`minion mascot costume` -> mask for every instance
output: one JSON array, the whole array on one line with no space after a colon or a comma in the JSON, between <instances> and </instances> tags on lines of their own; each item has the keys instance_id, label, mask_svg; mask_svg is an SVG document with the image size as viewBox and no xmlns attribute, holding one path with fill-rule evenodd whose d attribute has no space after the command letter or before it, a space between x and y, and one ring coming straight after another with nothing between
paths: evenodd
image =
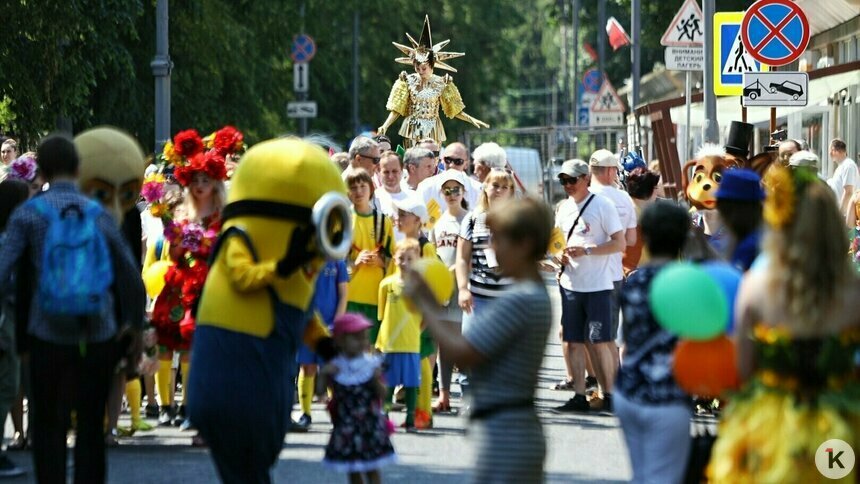
<instances>
[{"instance_id":1,"label":"minion mascot costume","mask_svg":"<svg viewBox=\"0 0 860 484\"><path fill-rule=\"evenodd\" d=\"M220 477L224 483L269 483L290 423L297 349L301 339L326 360L334 356L334 347L325 327L309 310L318 271L326 258L344 257L351 244L350 211L340 171L321 148L300 140L283 138L257 144L244 155L234 175L223 216L223 229L211 257L211 267L199 304L189 383L189 415L210 447ZM248 401L253 403L253 411L248 411Z\"/></svg>"}]
</instances>

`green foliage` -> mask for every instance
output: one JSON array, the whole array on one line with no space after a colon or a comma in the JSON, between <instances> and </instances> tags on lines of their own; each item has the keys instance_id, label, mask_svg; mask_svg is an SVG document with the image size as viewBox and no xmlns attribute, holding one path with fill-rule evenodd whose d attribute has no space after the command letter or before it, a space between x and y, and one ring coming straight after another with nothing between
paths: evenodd
<instances>
[{"instance_id":1,"label":"green foliage","mask_svg":"<svg viewBox=\"0 0 860 484\"><path fill-rule=\"evenodd\" d=\"M425 12L429 14L435 42L452 39L446 50L467 53L449 63L460 71L452 74L470 114L497 127L546 125L552 92L560 88L560 27L571 22L562 15L562 0L422 0L170 0L170 54L172 61L172 133L194 126L204 134L230 123L242 129L250 143L297 130L297 121L286 118L286 104L297 96L292 92L292 62L289 57L292 37L303 30L315 39L318 51L311 64L309 99L317 101L320 115L309 122L311 131L326 133L345 145L354 134L352 124L353 13L359 8L359 124L374 129L388 116L384 107L391 85L401 71L412 68L393 62L400 53L390 42L406 43L405 31L419 37ZM0 128L21 138L23 146L31 146L61 119L71 121L76 131L103 123L115 124L135 134L147 148L153 146L154 116L154 82L150 65L155 53L155 0L77 0L70 2L10 0L0 45ZM643 71L663 59L659 39L681 2L642 1ZM597 47L597 2L581 1L580 39ZM606 69L611 80L619 87L630 74L629 47L612 54L609 46ZM607 16L615 16L629 30L630 0L607 0ZM458 120L444 120L449 139L454 139L471 126ZM720 10L743 9L743 0L720 0ZM580 50L580 74L589 66L590 59ZM304 19L298 14L305 5Z\"/></svg>"}]
</instances>

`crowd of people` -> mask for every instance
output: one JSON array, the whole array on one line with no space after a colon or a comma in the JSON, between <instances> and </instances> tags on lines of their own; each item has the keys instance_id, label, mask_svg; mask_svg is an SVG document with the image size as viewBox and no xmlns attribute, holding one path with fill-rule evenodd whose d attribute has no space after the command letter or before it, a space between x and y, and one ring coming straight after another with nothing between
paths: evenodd
<instances>
[{"instance_id":1,"label":"crowd of people","mask_svg":"<svg viewBox=\"0 0 860 484\"><path fill-rule=\"evenodd\" d=\"M67 431L75 431L75 482L105 481L105 447L158 425L200 430L191 445L209 447L224 482L266 482L286 431L305 432L313 425L312 401L327 402L333 429L322 463L358 482L380 482L380 468L397 460L392 432L432 429L434 413L467 415L477 451L474 482L541 482L547 445L534 401L538 375L553 322L548 285L554 274L561 301L560 339L567 377L550 388L573 395L554 412L616 414L621 424L635 482L682 482L690 449L690 421L702 397L722 398L720 430L706 475L717 482L814 480L814 452L830 437L860 445L857 354L860 347L856 269L860 267L860 178L842 140L832 140L829 154L837 169L826 183L820 176L818 158L792 139L773 147L772 163L754 172L719 146L705 146L696 159L725 165L708 204L700 192L687 191L685 201L664 199L660 173L635 156L621 157L606 149L563 163L556 179L568 196L553 208L519 189L504 149L492 142L471 149L458 141L442 146L430 138L396 151L386 136L354 138L347 153L328 153L303 141L265 142L247 152L242 133L228 126L204 138L192 129L178 133L148 167L138 142L120 130L102 126L71 137L51 135L20 157L14 139L2 142L3 179L0 183L0 271L3 294L0 330L0 415L10 414L15 429L8 450L31 448L39 482L65 482ZM740 387L728 395L690 395L673 377L673 355L680 338L661 325L649 305L650 288L664 269L682 258L698 263L710 258L724 260L745 276L737 297L734 326ZM249 187L257 183L264 195L280 188L248 173L274 159L288 171L312 159L325 186L341 187L351 212L352 241L344 256L324 261L311 252L311 229L278 227L265 217L299 217L317 201L274 198L292 214L279 215ZM235 405L234 396L212 393L245 376L240 347L257 355L252 363L268 370L242 383L253 393L275 374L271 393L283 392L255 416L247 442L217 424L218 410ZM440 261L453 288L443 295L424 271L426 259ZM24 473L4 454L0 454L0 477ZM116 426L124 398L132 415L129 429ZM298 396L297 420L284 421L294 397ZM235 347L234 358L219 357L211 348ZM228 305L232 294L246 294L240 306ZM250 322L237 329L231 317L239 314ZM283 327L285 314L302 324Z\"/></svg>"}]
</instances>

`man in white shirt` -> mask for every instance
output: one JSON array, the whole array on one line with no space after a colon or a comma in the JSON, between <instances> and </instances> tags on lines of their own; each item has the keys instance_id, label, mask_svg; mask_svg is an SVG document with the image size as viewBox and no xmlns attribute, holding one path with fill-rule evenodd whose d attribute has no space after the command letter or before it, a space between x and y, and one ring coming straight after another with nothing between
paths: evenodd
<instances>
[{"instance_id":1,"label":"man in white shirt","mask_svg":"<svg viewBox=\"0 0 860 484\"><path fill-rule=\"evenodd\" d=\"M397 212L394 202L404 200L410 197L416 197L415 191L405 189L401 186L401 182L403 169L403 163L400 158L396 153L389 151L383 155L379 165L381 180L381 187L374 191L381 211L393 220L396 218ZM401 241L406 237L395 228L394 231L396 241Z\"/></svg>"},{"instance_id":2,"label":"man in white shirt","mask_svg":"<svg viewBox=\"0 0 860 484\"><path fill-rule=\"evenodd\" d=\"M620 253L625 247L625 232L615 207L609 199L589 192L590 177L588 164L581 160L568 160L562 165L558 178L568 196L559 206L556 215L556 225L566 239L566 246L561 261L563 269L559 279L562 302L562 342L568 374L576 393L567 403L555 409L560 412L588 412L590 408L585 396L586 350L590 358L604 394L604 408L611 408L611 395L614 378L617 370L616 359L617 349L612 337L612 308L613 276L611 256Z\"/></svg>"},{"instance_id":3,"label":"man in white shirt","mask_svg":"<svg viewBox=\"0 0 860 484\"><path fill-rule=\"evenodd\" d=\"M359 136L354 139L350 146L348 153L349 163L349 167L354 169L361 168L366 169L373 178L380 160L380 152L378 144L373 140L367 137ZM348 170L344 170L343 178L345 181Z\"/></svg>"},{"instance_id":4,"label":"man in white shirt","mask_svg":"<svg viewBox=\"0 0 860 484\"><path fill-rule=\"evenodd\" d=\"M434 153L425 148L418 147L414 147L406 151L404 158L404 164L408 174L403 187L412 190L417 190L420 183L432 176L435 172L436 167Z\"/></svg>"},{"instance_id":5,"label":"man in white shirt","mask_svg":"<svg viewBox=\"0 0 860 484\"><path fill-rule=\"evenodd\" d=\"M620 189L615 185L618 175L618 160L617 156L604 148L595 152L588 161L592 177L590 191L595 194L604 196L614 203L624 231L626 247L636 245L637 229L637 217L634 203L628 193ZM622 289L624 278L624 274L622 262L623 252L610 255L610 261L614 288L612 313L613 317L612 331L613 339L617 338L620 308L618 302L619 293Z\"/></svg>"},{"instance_id":6,"label":"man in white shirt","mask_svg":"<svg viewBox=\"0 0 860 484\"><path fill-rule=\"evenodd\" d=\"M855 161L847 157L847 146L845 142L838 138L831 140L829 153L831 158L837 167L833 175L827 182L833 190L839 203L841 214L845 215L847 211L849 203L855 189L858 185L858 179L860 175Z\"/></svg>"}]
</instances>

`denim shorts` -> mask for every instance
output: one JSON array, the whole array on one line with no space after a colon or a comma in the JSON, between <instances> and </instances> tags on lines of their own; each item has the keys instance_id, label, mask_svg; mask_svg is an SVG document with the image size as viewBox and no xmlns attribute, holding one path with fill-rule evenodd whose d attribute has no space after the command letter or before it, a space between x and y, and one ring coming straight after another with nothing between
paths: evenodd
<instances>
[{"instance_id":1,"label":"denim shorts","mask_svg":"<svg viewBox=\"0 0 860 484\"><path fill-rule=\"evenodd\" d=\"M603 343L613 341L612 306L612 296L613 290L609 290L585 293L581 292L569 291L561 287L562 314L561 321L563 336L563 341L575 343Z\"/></svg>"}]
</instances>

